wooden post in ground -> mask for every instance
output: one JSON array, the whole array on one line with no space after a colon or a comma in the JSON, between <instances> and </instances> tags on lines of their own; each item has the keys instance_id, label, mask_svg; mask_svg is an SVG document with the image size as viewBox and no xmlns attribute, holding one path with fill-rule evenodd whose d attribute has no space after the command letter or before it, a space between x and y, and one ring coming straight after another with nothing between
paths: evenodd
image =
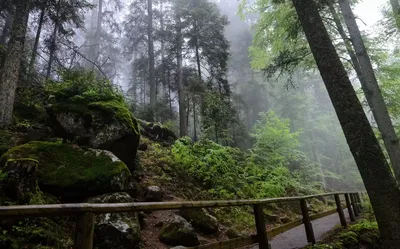
<instances>
[{"instance_id":1,"label":"wooden post in ground","mask_svg":"<svg viewBox=\"0 0 400 249\"><path fill-rule=\"evenodd\" d=\"M257 240L259 244L259 249L269 249L266 227L265 219L262 206L261 204L257 204L253 206L257 232Z\"/></svg>"},{"instance_id":2,"label":"wooden post in ground","mask_svg":"<svg viewBox=\"0 0 400 249\"><path fill-rule=\"evenodd\" d=\"M300 202L301 209L302 211L304 227L305 227L307 237L307 241L313 244L317 243L316 242L315 237L312 226L311 220L309 216L308 210L307 203L305 199L301 199Z\"/></svg>"},{"instance_id":3,"label":"wooden post in ground","mask_svg":"<svg viewBox=\"0 0 400 249\"><path fill-rule=\"evenodd\" d=\"M339 194L335 194L334 196L337 209L342 227L347 227L347 223L342 207Z\"/></svg>"},{"instance_id":4,"label":"wooden post in ground","mask_svg":"<svg viewBox=\"0 0 400 249\"><path fill-rule=\"evenodd\" d=\"M359 216L359 212L358 207L356 203L355 198L353 193L350 194L351 203L353 208L354 214L356 217Z\"/></svg>"},{"instance_id":5,"label":"wooden post in ground","mask_svg":"<svg viewBox=\"0 0 400 249\"><path fill-rule=\"evenodd\" d=\"M95 216L94 214L90 212L80 214L77 218L78 218L76 225L75 234L74 249L92 249L93 247L93 240L94 226Z\"/></svg>"},{"instance_id":6,"label":"wooden post in ground","mask_svg":"<svg viewBox=\"0 0 400 249\"><path fill-rule=\"evenodd\" d=\"M351 205L349 194L345 194L345 199L347 208L349 213L350 219L350 221L355 221L355 217L353 211L353 209Z\"/></svg>"}]
</instances>

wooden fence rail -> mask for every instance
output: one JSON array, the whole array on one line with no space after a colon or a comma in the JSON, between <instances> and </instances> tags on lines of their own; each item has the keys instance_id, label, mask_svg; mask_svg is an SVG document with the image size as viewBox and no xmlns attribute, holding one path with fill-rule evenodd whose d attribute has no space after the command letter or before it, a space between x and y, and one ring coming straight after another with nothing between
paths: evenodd
<instances>
[{"instance_id":1,"label":"wooden fence rail","mask_svg":"<svg viewBox=\"0 0 400 249\"><path fill-rule=\"evenodd\" d=\"M315 239L311 221L338 212L342 227L347 225L341 201L339 196L343 195L352 221L354 220L354 215L358 216L362 208L361 199L358 193L352 192L336 192L323 194L294 197L260 199L238 200L214 201L195 201L173 202L150 202L103 204L80 203L76 204L29 205L17 206L0 206L0 219L61 216L70 216L75 215L78 217L76 227L74 245L74 249L93 249L93 237L95 214L108 213L135 212L145 211L168 210L194 208L216 208L253 205L257 235L248 236L189 248L194 249L228 249L241 247L258 243L260 249L269 249L268 238L272 237L291 229L299 225L304 224L308 241L315 244ZM291 202L299 201L302 212L303 219L291 222L277 228L267 231L263 209L263 205L270 203ZM307 204L307 199L326 197L329 196L334 196L337 209L310 216Z\"/></svg>"}]
</instances>

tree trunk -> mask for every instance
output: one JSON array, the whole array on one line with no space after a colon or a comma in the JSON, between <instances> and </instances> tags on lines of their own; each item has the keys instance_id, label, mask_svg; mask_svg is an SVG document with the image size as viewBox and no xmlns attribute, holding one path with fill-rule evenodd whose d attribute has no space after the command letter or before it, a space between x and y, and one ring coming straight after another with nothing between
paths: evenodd
<instances>
[{"instance_id":1,"label":"tree trunk","mask_svg":"<svg viewBox=\"0 0 400 249\"><path fill-rule=\"evenodd\" d=\"M102 29L102 25L103 7L103 0L98 0L98 8L97 17L96 30L94 43L97 43L95 47L94 48L94 55L93 62L97 63L100 51L100 44Z\"/></svg>"},{"instance_id":2,"label":"tree trunk","mask_svg":"<svg viewBox=\"0 0 400 249\"><path fill-rule=\"evenodd\" d=\"M165 36L164 31L165 33L164 16L164 0L160 0L160 15L161 15L160 19L160 23L162 35L161 40L161 78L160 95L163 101L165 98L166 86L165 73L166 75L165 68Z\"/></svg>"},{"instance_id":3,"label":"tree trunk","mask_svg":"<svg viewBox=\"0 0 400 249\"><path fill-rule=\"evenodd\" d=\"M34 44L31 56L31 59L29 64L29 68L28 75L32 75L34 68L35 61L36 59L39 42L43 24L46 8L44 5L42 9L41 8L41 12L40 16L37 30Z\"/></svg>"},{"instance_id":4,"label":"tree trunk","mask_svg":"<svg viewBox=\"0 0 400 249\"><path fill-rule=\"evenodd\" d=\"M15 94L19 77L19 73L22 57L23 59L23 52L29 14L29 1L23 0L14 0L15 10L14 20L11 32L11 36L7 50L8 51L5 59L3 71L1 75L0 88L0 128L4 128L12 124L13 114L13 107L15 98Z\"/></svg>"},{"instance_id":5,"label":"tree trunk","mask_svg":"<svg viewBox=\"0 0 400 249\"><path fill-rule=\"evenodd\" d=\"M350 80L331 41L328 33L323 23L314 0L293 0L294 5L318 67L342 127L349 146L362 177L371 201L372 206L379 226L384 249L393 249L397 248L400 243L400 205L400 192L396 181L386 160L378 142L361 105L353 88Z\"/></svg>"},{"instance_id":6,"label":"tree trunk","mask_svg":"<svg viewBox=\"0 0 400 249\"><path fill-rule=\"evenodd\" d=\"M178 90L178 95L179 109L180 131L180 135L181 137L189 135L188 134L188 129L186 121L186 109L184 92L183 81L182 59L182 42L183 42L181 26L180 16L178 14L176 17L177 44L177 68Z\"/></svg>"},{"instance_id":7,"label":"tree trunk","mask_svg":"<svg viewBox=\"0 0 400 249\"><path fill-rule=\"evenodd\" d=\"M399 0L390 0L390 5L391 3L392 8L396 23L398 29L400 30L400 5Z\"/></svg>"},{"instance_id":8,"label":"tree trunk","mask_svg":"<svg viewBox=\"0 0 400 249\"><path fill-rule=\"evenodd\" d=\"M365 86L365 95L370 107L379 130L380 131L394 171L397 180L400 180L400 143L395 131L380 89L369 57L360 32L348 0L340 0L339 3L354 46L364 80Z\"/></svg>"},{"instance_id":9,"label":"tree trunk","mask_svg":"<svg viewBox=\"0 0 400 249\"><path fill-rule=\"evenodd\" d=\"M172 101L171 90L171 86L170 77L171 77L170 73L171 73L169 68L167 72L167 76L168 92L169 105L170 111L170 119L173 119L173 114Z\"/></svg>"},{"instance_id":10,"label":"tree trunk","mask_svg":"<svg viewBox=\"0 0 400 249\"><path fill-rule=\"evenodd\" d=\"M193 122L194 136L194 140L196 143L197 139L197 131L196 116L196 109L195 96L192 97L193 109Z\"/></svg>"},{"instance_id":11,"label":"tree trunk","mask_svg":"<svg viewBox=\"0 0 400 249\"><path fill-rule=\"evenodd\" d=\"M49 59L47 68L46 79L49 79L51 74L52 65L54 58L54 56L56 48L56 39L58 31L58 25L57 20L54 24L53 35L52 33L52 38L49 50Z\"/></svg>"},{"instance_id":12,"label":"tree trunk","mask_svg":"<svg viewBox=\"0 0 400 249\"><path fill-rule=\"evenodd\" d=\"M0 44L2 45L6 45L8 37L9 37L11 29L13 25L13 18L12 14L7 11L5 14L5 23L3 27L2 33L0 37Z\"/></svg>"},{"instance_id":13,"label":"tree trunk","mask_svg":"<svg viewBox=\"0 0 400 249\"><path fill-rule=\"evenodd\" d=\"M150 104L152 115L153 120L150 121L155 121L155 116L157 97L157 92L155 78L155 63L154 52L153 31L153 12L152 1L154 0L148 0L148 25L147 29L148 35L148 45L149 67L149 75L150 97Z\"/></svg>"}]
</instances>

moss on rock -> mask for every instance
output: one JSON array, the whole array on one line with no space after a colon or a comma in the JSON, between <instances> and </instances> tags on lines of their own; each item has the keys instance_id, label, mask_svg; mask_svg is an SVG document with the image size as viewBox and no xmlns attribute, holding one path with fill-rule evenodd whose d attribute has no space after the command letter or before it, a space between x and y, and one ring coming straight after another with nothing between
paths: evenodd
<instances>
[{"instance_id":1,"label":"moss on rock","mask_svg":"<svg viewBox=\"0 0 400 249\"><path fill-rule=\"evenodd\" d=\"M0 156L6 152L9 149L10 145L10 140L13 136L13 133L9 132L11 131L4 130L0 130Z\"/></svg>"},{"instance_id":2,"label":"moss on rock","mask_svg":"<svg viewBox=\"0 0 400 249\"><path fill-rule=\"evenodd\" d=\"M90 196L112 192L121 191L127 186L130 175L130 173L126 165L109 152L104 151L81 148L77 146L59 143L45 142L34 141L12 148L1 157L0 162L1 169L9 162L13 160L19 160L23 158L29 158L38 162L37 178L40 188L44 191L63 199L74 200L80 200Z\"/></svg>"},{"instance_id":3,"label":"moss on rock","mask_svg":"<svg viewBox=\"0 0 400 249\"><path fill-rule=\"evenodd\" d=\"M49 117L50 124L55 131L57 135L81 145L88 146L93 148L110 150L127 165L130 169L134 169L134 161L139 143L140 135L138 124L129 109L122 94L118 91L112 83L106 80L96 78L92 73L77 71L69 71L62 74L62 81L55 84L49 84L46 88L46 93L48 97L48 104L46 107Z\"/></svg>"}]
</instances>

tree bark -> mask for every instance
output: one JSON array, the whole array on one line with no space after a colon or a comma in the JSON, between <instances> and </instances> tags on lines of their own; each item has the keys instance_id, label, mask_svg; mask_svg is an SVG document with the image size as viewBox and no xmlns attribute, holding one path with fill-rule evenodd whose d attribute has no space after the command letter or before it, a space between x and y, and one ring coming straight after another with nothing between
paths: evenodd
<instances>
[{"instance_id":1,"label":"tree bark","mask_svg":"<svg viewBox=\"0 0 400 249\"><path fill-rule=\"evenodd\" d=\"M58 31L58 16L59 10L57 10L56 19L54 22L54 27L52 35L51 42L49 50L49 59L47 68L46 79L49 79L51 74L53 61L54 60L54 56L56 49L56 42ZM59 8L59 6L56 7Z\"/></svg>"},{"instance_id":2,"label":"tree bark","mask_svg":"<svg viewBox=\"0 0 400 249\"><path fill-rule=\"evenodd\" d=\"M0 44L2 45L6 45L7 41L7 40L9 37L11 29L13 25L13 18L12 14L7 11L5 14L5 23L3 27L2 33L0 37Z\"/></svg>"},{"instance_id":3,"label":"tree bark","mask_svg":"<svg viewBox=\"0 0 400 249\"><path fill-rule=\"evenodd\" d=\"M160 0L160 23L162 35L161 40L161 78L160 95L163 100L165 99L166 82L165 77L166 79L165 73L166 75L165 68L165 37L164 12L164 0Z\"/></svg>"},{"instance_id":4,"label":"tree bark","mask_svg":"<svg viewBox=\"0 0 400 249\"><path fill-rule=\"evenodd\" d=\"M352 43L356 52L363 77L363 81L365 85L365 95L370 107L380 132L390 159L397 180L400 181L400 145L399 140L395 131L388 111L382 95L369 57L353 13L348 0L340 0L339 2L346 24L348 28Z\"/></svg>"},{"instance_id":5,"label":"tree bark","mask_svg":"<svg viewBox=\"0 0 400 249\"><path fill-rule=\"evenodd\" d=\"M180 17L177 13L176 19L176 23L177 45L177 68L178 90L178 95L179 109L180 131L180 135L181 137L189 135L188 134L188 129L186 121L186 108L184 92L183 81L182 59L182 44L183 40L181 26L181 22Z\"/></svg>"},{"instance_id":6,"label":"tree bark","mask_svg":"<svg viewBox=\"0 0 400 249\"><path fill-rule=\"evenodd\" d=\"M397 28L400 30L400 5L399 0L390 0L390 5L391 3L392 8L396 23Z\"/></svg>"},{"instance_id":7,"label":"tree bark","mask_svg":"<svg viewBox=\"0 0 400 249\"><path fill-rule=\"evenodd\" d=\"M386 160L378 142L361 105L353 88L350 80L331 41L328 33L318 12L318 8L313 0L292 0L300 20L307 39L321 75L326 87L350 148L362 177L371 201L372 206L379 226L384 249L397 249L400 242L400 210L399 206L400 202L400 192L396 181Z\"/></svg>"},{"instance_id":8,"label":"tree bark","mask_svg":"<svg viewBox=\"0 0 400 249\"><path fill-rule=\"evenodd\" d=\"M15 98L15 94L19 77L19 73L24 46L28 20L29 16L29 1L23 0L14 0L15 8L15 12L11 35L7 51L8 51L5 59L3 71L1 75L0 88L0 128L4 128L9 126L12 124L13 116L13 107Z\"/></svg>"},{"instance_id":9,"label":"tree bark","mask_svg":"<svg viewBox=\"0 0 400 249\"><path fill-rule=\"evenodd\" d=\"M34 66L36 59L38 47L43 24L44 22L44 18L46 10L46 6L43 6L41 10L41 12L40 16L37 30L34 44L33 48L29 65L29 68L28 75L32 75L34 68Z\"/></svg>"},{"instance_id":10,"label":"tree bark","mask_svg":"<svg viewBox=\"0 0 400 249\"><path fill-rule=\"evenodd\" d=\"M155 114L157 99L157 91L155 77L155 64L154 51L153 30L153 8L152 1L154 0L148 0L148 25L147 29L148 33L148 45L149 67L149 75L150 97L150 104L153 120L150 121L155 121Z\"/></svg>"}]
</instances>

